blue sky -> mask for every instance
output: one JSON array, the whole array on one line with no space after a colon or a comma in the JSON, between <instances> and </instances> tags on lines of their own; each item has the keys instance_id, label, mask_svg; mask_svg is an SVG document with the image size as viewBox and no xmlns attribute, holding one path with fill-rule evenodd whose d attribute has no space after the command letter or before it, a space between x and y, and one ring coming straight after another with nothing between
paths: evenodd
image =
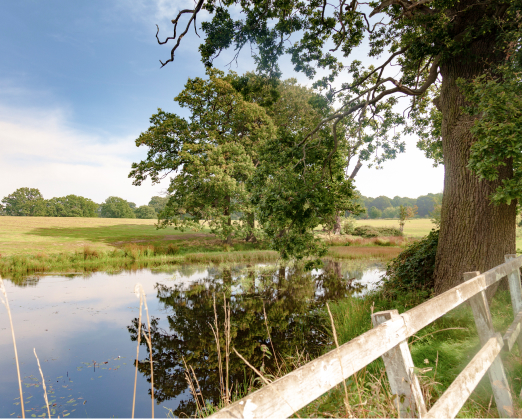
<instances>
[{"instance_id":1,"label":"blue sky","mask_svg":"<svg viewBox=\"0 0 522 419\"><path fill-rule=\"evenodd\" d=\"M175 62L160 69L159 59L165 60L170 55L170 46L158 46L155 37L157 23L160 28L160 38L170 35L172 28L170 21L179 9L192 6L192 1L141 0L91 0L87 2L64 0L19 0L2 2L0 6L0 173L0 199L20 187L38 187L45 198L75 194L101 202L109 196L120 196L139 205L146 204L152 195L160 195L169 184L166 180L158 185L145 184L136 188L127 177L131 164L142 159L147 150L135 148L134 140L149 126L149 119L158 107L184 115L173 101L189 77L205 76L198 52L199 39L192 33L185 38ZM358 174L357 187L365 196L394 195L415 197L430 192L441 192L443 185L443 169L434 169L415 147L415 139L409 139L407 153L384 165L382 170L364 168ZM252 61L245 51L234 70L240 73L253 69ZM230 59L230 54L224 54L216 63L222 70ZM283 64L284 77L295 76L288 64ZM301 83L307 81L299 75Z\"/></svg>"}]
</instances>

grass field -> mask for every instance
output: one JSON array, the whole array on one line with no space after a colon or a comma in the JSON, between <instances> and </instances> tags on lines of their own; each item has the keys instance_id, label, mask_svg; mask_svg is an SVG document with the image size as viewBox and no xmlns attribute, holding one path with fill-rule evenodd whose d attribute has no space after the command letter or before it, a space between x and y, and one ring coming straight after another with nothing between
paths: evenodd
<instances>
[{"instance_id":1,"label":"grass field","mask_svg":"<svg viewBox=\"0 0 522 419\"><path fill-rule=\"evenodd\" d=\"M97 250L112 250L122 244L131 242L152 244L159 242L167 243L173 240L200 240L213 239L212 235L202 232L190 232L182 233L171 228L156 230L154 224L157 220L123 219L59 217L20 217L2 216L0 220L0 255L7 256L18 254L25 254L71 252L83 249L85 245Z\"/></svg>"},{"instance_id":2,"label":"grass field","mask_svg":"<svg viewBox=\"0 0 522 419\"><path fill-rule=\"evenodd\" d=\"M417 237L422 237L427 235L435 226L430 219L414 219L405 223L404 232L406 236ZM355 225L368 225L378 227L390 226L399 228L398 220L394 219L377 219L375 220L369 219L367 220L357 220ZM517 228L517 234L516 243L517 253L522 253L518 249L522 250L522 228Z\"/></svg>"},{"instance_id":3,"label":"grass field","mask_svg":"<svg viewBox=\"0 0 522 419\"><path fill-rule=\"evenodd\" d=\"M431 220L422 218L423 219L414 219L406 222L404 229L404 234L408 236L417 237L422 237L427 235L435 226ZM364 225L368 225L376 227L383 227L388 226L392 227L399 228L399 223L398 219L368 219L366 220L357 220L356 223L357 226Z\"/></svg>"}]
</instances>

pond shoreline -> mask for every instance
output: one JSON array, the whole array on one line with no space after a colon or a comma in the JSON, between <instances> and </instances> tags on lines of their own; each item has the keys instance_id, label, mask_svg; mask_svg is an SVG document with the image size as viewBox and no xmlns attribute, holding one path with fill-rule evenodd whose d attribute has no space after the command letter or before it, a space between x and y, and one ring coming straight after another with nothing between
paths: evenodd
<instances>
[{"instance_id":1,"label":"pond shoreline","mask_svg":"<svg viewBox=\"0 0 522 419\"><path fill-rule=\"evenodd\" d=\"M110 272L128 269L133 270L146 268L157 269L168 266L187 264L207 264L218 265L226 263L257 263L282 260L277 252L268 250L223 251L219 252L198 252L178 254L156 254L150 246L135 246L109 251L101 251L86 247L81 251L65 253L35 254L16 255L0 257L0 275L7 279L14 279L29 275L49 273L94 272L106 271ZM380 246L376 245L350 246L330 246L326 259L345 260L378 261L385 262L397 256L405 248L396 246Z\"/></svg>"}]
</instances>

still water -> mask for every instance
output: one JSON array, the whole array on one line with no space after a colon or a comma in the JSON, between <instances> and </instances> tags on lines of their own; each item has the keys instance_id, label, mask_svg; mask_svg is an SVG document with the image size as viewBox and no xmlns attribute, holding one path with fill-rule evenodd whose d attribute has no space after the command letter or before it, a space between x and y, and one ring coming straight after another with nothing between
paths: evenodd
<instances>
[{"instance_id":1,"label":"still water","mask_svg":"<svg viewBox=\"0 0 522 419\"><path fill-rule=\"evenodd\" d=\"M378 265L352 265L329 261L323 270L308 272L268 265L239 266L226 268L186 266L167 272L144 270L114 274L98 273L83 275L51 275L29 278L16 284L4 279L11 309L20 364L26 417L47 416L40 375L33 352L35 347L44 373L53 417L130 417L132 407L139 301L134 292L135 283L141 283L146 292L151 322L156 407L156 417L194 415L196 407L186 382L184 361L193 369L204 397L213 404L219 400L219 378L216 346L211 327L215 322L214 297L223 346L224 298L230 307L232 345L257 368L262 368L268 373L275 369L274 357L264 351L264 345L282 356L305 350L311 357L319 355L328 339L320 311L325 302L363 294L376 285L383 268ZM0 417L19 417L21 411L11 332L6 309L0 304ZM136 397L136 417L151 417L149 350L141 340ZM236 355L231 355L229 372L232 389L249 381L250 373ZM272 342L268 338L264 312L266 314ZM145 316L142 320L143 327L148 331Z\"/></svg>"}]
</instances>

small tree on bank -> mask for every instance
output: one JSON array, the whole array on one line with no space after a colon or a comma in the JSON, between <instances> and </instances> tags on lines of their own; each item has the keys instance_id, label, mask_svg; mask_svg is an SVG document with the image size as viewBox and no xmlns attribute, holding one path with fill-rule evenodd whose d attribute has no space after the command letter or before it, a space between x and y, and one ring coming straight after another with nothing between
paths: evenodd
<instances>
[{"instance_id":1,"label":"small tree on bank","mask_svg":"<svg viewBox=\"0 0 522 419\"><path fill-rule=\"evenodd\" d=\"M256 104L245 101L240 93L235 90L221 71L209 70L207 80L199 78L189 79L184 90L174 99L191 113L188 120L161 110L150 119L152 126L135 141L137 146L149 146L148 160L133 164L129 177L133 177L136 186L149 176L155 182L173 171L177 175L172 178L168 191L170 198L161 215L160 226L172 225L181 230L188 228L201 229L200 220L210 227L211 232L228 242L233 237L250 237L255 229L249 191L245 188L259 161L258 149L273 133L273 124L263 108ZM233 213L242 215L233 223L231 217Z\"/></svg>"},{"instance_id":2,"label":"small tree on bank","mask_svg":"<svg viewBox=\"0 0 522 419\"><path fill-rule=\"evenodd\" d=\"M417 212L417 207L416 205L412 207L408 207L401 205L399 208L399 223L400 231L403 232L404 226L407 221L415 216Z\"/></svg>"}]
</instances>

